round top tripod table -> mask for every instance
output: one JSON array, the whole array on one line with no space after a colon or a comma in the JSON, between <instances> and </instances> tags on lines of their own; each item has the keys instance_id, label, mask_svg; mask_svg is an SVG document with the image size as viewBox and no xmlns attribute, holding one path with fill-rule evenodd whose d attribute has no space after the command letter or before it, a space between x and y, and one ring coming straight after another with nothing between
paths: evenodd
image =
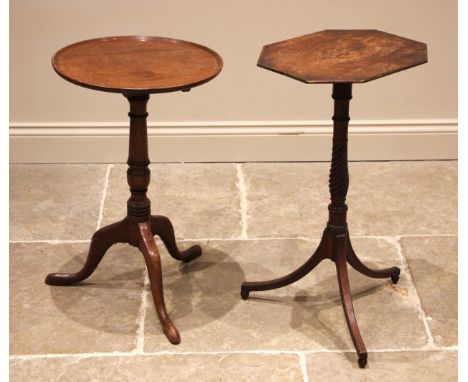
<instances>
[{"instance_id":1,"label":"round top tripod table","mask_svg":"<svg viewBox=\"0 0 468 382\"><path fill-rule=\"evenodd\" d=\"M146 120L148 115L146 108L150 94L178 91L186 91L209 81L220 73L223 63L221 57L214 51L201 45L185 41L160 37L138 36L100 38L83 41L68 46L60 50L53 56L52 64L56 72L65 79L77 85L100 91L121 93L128 99L130 106L130 135L127 177L131 195L127 203L127 216L122 220L100 229L93 234L87 259L81 270L75 273L52 273L47 276L45 282L50 285L70 285L84 280L92 274L109 248L116 243L126 243L139 248L145 258L155 307L165 335L172 344L180 344L180 335L168 314L165 307L160 256L153 235L158 235L161 239L172 257L186 263L201 255L201 248L197 244L184 251L178 251L172 224L167 217L159 215L151 215L150 202L146 195L150 179Z\"/></svg>"},{"instance_id":2,"label":"round top tripod table","mask_svg":"<svg viewBox=\"0 0 468 382\"><path fill-rule=\"evenodd\" d=\"M342 303L349 331L358 355L358 365L363 368L367 363L367 351L361 336L354 311L348 276L347 263L360 273L373 278L390 278L394 284L399 281L400 269L396 267L378 270L369 268L360 261L352 247L346 220L347 212L346 197L349 184L347 151L349 112L349 102L352 97L352 83L362 83L394 73L427 62L427 48L426 44L376 30L326 30L268 45L263 48L258 62L258 66L287 76L306 83L333 83L332 97L334 101L332 158L329 182L331 201L329 205L329 219L318 247L314 253L301 267L287 275L270 281L252 282L244 282L241 287L241 297L247 300L251 291L263 291L279 288L293 283L308 274L324 259L329 259L335 262Z\"/></svg>"}]
</instances>

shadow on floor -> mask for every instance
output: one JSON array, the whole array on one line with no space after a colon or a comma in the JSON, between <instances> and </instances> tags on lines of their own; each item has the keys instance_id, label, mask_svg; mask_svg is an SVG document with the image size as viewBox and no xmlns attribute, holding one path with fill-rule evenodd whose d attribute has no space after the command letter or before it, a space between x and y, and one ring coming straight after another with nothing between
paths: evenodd
<instances>
[{"instance_id":1,"label":"shadow on floor","mask_svg":"<svg viewBox=\"0 0 468 382\"><path fill-rule=\"evenodd\" d=\"M341 306L342 305L337 280L333 265L329 262L324 262L317 267L321 274L328 274L310 288L292 289L293 295L287 296L271 297L276 292L270 291L268 296L262 296L262 292L252 292L249 299L259 303L281 305L291 310L290 327L308 337L313 342L325 348L332 348L342 350L354 350ZM388 289L391 282L387 280L365 278L348 269L352 279L361 278L359 286L351 289L354 303L361 299ZM304 277L311 277L311 274ZM320 337L316 333L321 333Z\"/></svg>"},{"instance_id":2,"label":"shadow on floor","mask_svg":"<svg viewBox=\"0 0 468 382\"><path fill-rule=\"evenodd\" d=\"M50 287L50 292L56 307L72 320L96 330L135 335L135 323L139 313L143 288L143 276L146 271L143 257L138 250L129 246L116 246L110 249L93 275L87 280L75 285L66 287ZM227 314L240 301L240 297L235 299L226 296L239 295L239 287L245 276L240 266L227 254L208 245L202 245L203 255L190 263L184 264L174 260L161 249L165 298L169 314L181 331L186 326L192 328L205 325ZM86 252L76 256L59 268L58 272L74 272L80 269L86 257ZM147 320L153 315L159 331L159 323L154 308L151 294L148 287L147 312Z\"/></svg>"}]
</instances>

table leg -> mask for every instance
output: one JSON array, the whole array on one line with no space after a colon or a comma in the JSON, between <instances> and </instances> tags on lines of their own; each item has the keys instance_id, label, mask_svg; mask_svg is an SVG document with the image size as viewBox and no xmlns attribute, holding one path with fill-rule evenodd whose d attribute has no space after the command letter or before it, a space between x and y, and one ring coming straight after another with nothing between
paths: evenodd
<instances>
[{"instance_id":1,"label":"table leg","mask_svg":"<svg viewBox=\"0 0 468 382\"><path fill-rule=\"evenodd\" d=\"M180 344L180 336L178 331L168 315L165 304L164 299L161 264L159 252L158 250L152 234L150 224L145 222L143 223L139 223L139 229L141 237L139 248L145 259L146 264L149 276L154 305L165 334L166 336L172 344Z\"/></svg>"},{"instance_id":2,"label":"table leg","mask_svg":"<svg viewBox=\"0 0 468 382\"><path fill-rule=\"evenodd\" d=\"M200 256L202 252L200 245L195 245L191 247L184 251L179 251L179 250L176 244L175 236L173 226L171 222L167 217L160 215L151 215L151 229L153 235L158 235L161 239L166 247L170 255L175 259L184 262L189 262Z\"/></svg>"},{"instance_id":3,"label":"table leg","mask_svg":"<svg viewBox=\"0 0 468 382\"><path fill-rule=\"evenodd\" d=\"M348 250L346 236L342 234L335 235L334 246L334 256L338 278L338 282L342 304L348 328L354 345L358 355L358 363L361 368L365 367L367 360L367 351L360 333L353 306L346 261Z\"/></svg>"},{"instance_id":4,"label":"table leg","mask_svg":"<svg viewBox=\"0 0 468 382\"><path fill-rule=\"evenodd\" d=\"M45 282L46 284L54 286L64 286L73 284L84 280L90 276L95 270L104 256L107 250L113 245L119 242L124 243L128 243L128 223L125 219L121 221L107 226L95 232L92 238L87 258L85 263L81 270L75 273L52 273L47 276Z\"/></svg>"},{"instance_id":5,"label":"table leg","mask_svg":"<svg viewBox=\"0 0 468 382\"><path fill-rule=\"evenodd\" d=\"M363 264L354 251L348 233L347 238L347 244L348 248L347 255L347 261L355 270L364 275L373 278L391 278L393 284L396 284L399 280L400 270L398 267L394 267L383 269L374 269L370 268Z\"/></svg>"},{"instance_id":6,"label":"table leg","mask_svg":"<svg viewBox=\"0 0 468 382\"><path fill-rule=\"evenodd\" d=\"M313 270L323 259L327 258L326 253L326 235L324 235L318 247L313 255L299 268L285 276L268 281L252 282L244 282L241 286L241 296L244 300L248 299L249 295L251 291L263 291L280 288L291 284L302 278Z\"/></svg>"}]
</instances>

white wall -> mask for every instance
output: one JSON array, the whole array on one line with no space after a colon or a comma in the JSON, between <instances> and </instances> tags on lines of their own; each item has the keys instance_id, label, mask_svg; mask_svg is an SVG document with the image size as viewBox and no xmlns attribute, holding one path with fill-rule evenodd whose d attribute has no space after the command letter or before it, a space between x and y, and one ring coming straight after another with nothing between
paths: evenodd
<instances>
[{"instance_id":1,"label":"white wall","mask_svg":"<svg viewBox=\"0 0 468 382\"><path fill-rule=\"evenodd\" d=\"M86 0L74 1L52 0L15 0L10 2L10 81L11 157L13 161L24 161L27 149L27 161L44 160L43 144L54 144L54 140L38 142L35 138L51 136L44 133L44 127L56 128L55 136L67 136L63 127L124 126L127 121L127 103L121 95L94 91L74 86L57 76L49 63L53 52L70 43L99 36L141 34L174 37L201 43L215 50L224 58L224 69L215 80L188 93L174 93L153 96L149 104L150 122L172 122L184 128L195 122L216 122L219 134L224 125L249 126L256 120L265 127L290 125L290 121L300 121L305 127L319 123L327 124L332 113L331 85L307 85L256 67L256 63L262 45L324 29L371 28L400 35L427 43L430 63L368 83L354 86L350 117L357 121L371 121L378 133L379 127L402 120L405 126L411 125L413 130L427 132L425 121L431 126L441 126L440 134L451 133L442 157L456 157L457 80L457 2L453 0L398 0L386 1L364 0L291 1L277 0L197 0ZM83 138L87 134L81 130L77 134ZM116 132L105 130L109 138ZM319 159L312 156L304 159ZM247 138L250 133L244 129ZM294 145L286 149L294 150Z\"/></svg>"}]
</instances>

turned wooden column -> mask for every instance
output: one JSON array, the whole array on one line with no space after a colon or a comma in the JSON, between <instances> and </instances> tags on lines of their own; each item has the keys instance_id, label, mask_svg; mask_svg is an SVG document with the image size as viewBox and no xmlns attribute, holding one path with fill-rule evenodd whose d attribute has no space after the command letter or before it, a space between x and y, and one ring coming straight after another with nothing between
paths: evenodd
<instances>
[{"instance_id":1,"label":"turned wooden column","mask_svg":"<svg viewBox=\"0 0 468 382\"><path fill-rule=\"evenodd\" d=\"M329 189L331 202L328 207L329 215L328 227L336 232L345 232L347 228L347 211L346 198L349 185L348 160L347 154L349 114L349 103L352 97L351 90L353 84L334 84L332 96L334 100L333 131L333 136L332 157L329 178Z\"/></svg>"},{"instance_id":2,"label":"turned wooden column","mask_svg":"<svg viewBox=\"0 0 468 382\"><path fill-rule=\"evenodd\" d=\"M130 104L130 111L128 114L130 118L129 151L127 177L128 184L130 188L131 195L127 203L127 217L130 221L141 222L149 220L151 213L151 204L146 195L150 180L150 171L148 167L150 163L148 155L147 124L146 120L148 115L146 108L149 99L149 95L144 95L140 96L127 96Z\"/></svg>"},{"instance_id":3,"label":"turned wooden column","mask_svg":"<svg viewBox=\"0 0 468 382\"><path fill-rule=\"evenodd\" d=\"M148 114L146 109L149 95L132 95L126 96L130 105L130 111L128 114L130 118L129 149L127 176L127 181L130 188L131 195L127 202L127 217L128 221L136 223L149 222L151 215L151 204L149 199L146 194L150 181L150 176L147 135L147 118ZM129 243L134 246L138 247L141 239L137 227L131 224L130 228Z\"/></svg>"}]
</instances>

